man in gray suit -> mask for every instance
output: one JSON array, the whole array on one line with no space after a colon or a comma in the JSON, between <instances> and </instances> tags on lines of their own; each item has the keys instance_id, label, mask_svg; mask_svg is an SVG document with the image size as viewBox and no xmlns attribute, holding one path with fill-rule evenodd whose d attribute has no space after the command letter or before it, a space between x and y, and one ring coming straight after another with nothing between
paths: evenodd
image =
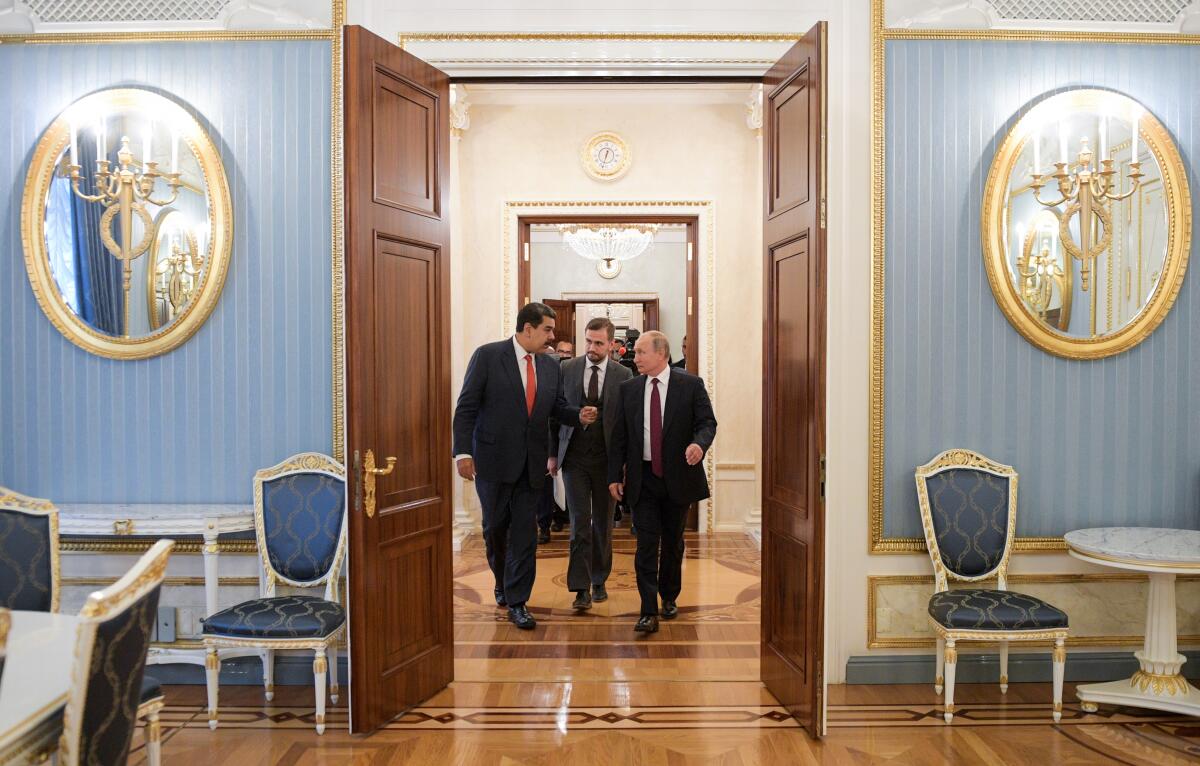
<instances>
[{"instance_id":1,"label":"man in gray suit","mask_svg":"<svg viewBox=\"0 0 1200 766\"><path fill-rule=\"evenodd\" d=\"M585 355L564 362L562 366L563 382L567 402L576 407L593 406L599 409L600 423L577 428L551 422L549 472L554 475L562 468L571 527L568 587L576 596L572 608L584 610L607 599L606 583L612 564L613 501L608 490L607 465L607 446L616 422L616 398L621 383L632 378L630 370L609 358L616 330L609 319L601 317L590 320L585 329Z\"/></svg>"}]
</instances>

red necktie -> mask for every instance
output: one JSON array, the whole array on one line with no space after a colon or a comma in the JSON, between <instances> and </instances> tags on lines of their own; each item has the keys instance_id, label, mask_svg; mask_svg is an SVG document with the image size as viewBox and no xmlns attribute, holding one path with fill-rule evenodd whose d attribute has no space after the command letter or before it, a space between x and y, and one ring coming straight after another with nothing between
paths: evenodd
<instances>
[{"instance_id":1,"label":"red necktie","mask_svg":"<svg viewBox=\"0 0 1200 766\"><path fill-rule=\"evenodd\" d=\"M659 478L663 478L662 445L662 410L658 378L653 378L652 383L652 388L650 404L650 438L652 473Z\"/></svg>"},{"instance_id":2,"label":"red necktie","mask_svg":"<svg viewBox=\"0 0 1200 766\"><path fill-rule=\"evenodd\" d=\"M528 354L525 356L526 368L526 386L525 391L528 416L532 416L536 395L536 389L537 387L532 355Z\"/></svg>"}]
</instances>

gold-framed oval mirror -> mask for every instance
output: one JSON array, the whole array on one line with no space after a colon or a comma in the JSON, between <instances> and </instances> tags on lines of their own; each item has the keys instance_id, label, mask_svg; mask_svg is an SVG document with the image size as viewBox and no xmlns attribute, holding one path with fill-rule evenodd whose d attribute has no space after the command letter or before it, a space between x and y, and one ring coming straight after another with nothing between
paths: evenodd
<instances>
[{"instance_id":1,"label":"gold-framed oval mirror","mask_svg":"<svg viewBox=\"0 0 1200 766\"><path fill-rule=\"evenodd\" d=\"M1124 352L1143 340L1162 322L1180 292L1190 252L1191 205L1188 181L1181 155L1166 128L1138 102L1118 92L1096 89L1075 89L1051 95L1033 106L1007 133L992 162L984 192L981 216L983 255L993 294L1009 322L1030 342L1053 355L1079 359L1101 358Z\"/></svg>"},{"instance_id":2,"label":"gold-framed oval mirror","mask_svg":"<svg viewBox=\"0 0 1200 766\"><path fill-rule=\"evenodd\" d=\"M33 291L43 312L69 341L95 354L113 359L140 359L163 354L182 344L201 327L218 301L229 266L233 223L231 198L221 159L213 142L195 117L179 103L152 91L133 87L97 91L74 102L49 125L35 148L26 180L22 205L22 234L26 266Z\"/></svg>"}]
</instances>

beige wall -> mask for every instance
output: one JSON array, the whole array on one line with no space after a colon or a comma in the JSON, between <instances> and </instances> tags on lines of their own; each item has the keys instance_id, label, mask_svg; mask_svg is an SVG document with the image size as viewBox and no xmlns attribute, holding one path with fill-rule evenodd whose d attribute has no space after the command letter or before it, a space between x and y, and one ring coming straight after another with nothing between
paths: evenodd
<instances>
[{"instance_id":1,"label":"beige wall","mask_svg":"<svg viewBox=\"0 0 1200 766\"><path fill-rule=\"evenodd\" d=\"M715 526L738 527L756 516L760 502L756 469L760 450L761 288L761 203L759 138L746 124L746 106L750 85L728 87L558 88L468 87L470 126L456 142L455 234L452 267L452 294L455 396L466 359L477 345L509 335L515 306L503 306L505 204L518 201L567 202L708 201L714 222L715 348L700 348L701 357L716 352L715 408L720 425L716 445ZM595 181L582 170L579 151L587 138L600 130L618 131L632 148L633 164L625 177L612 182ZM475 498L459 486L455 501L473 509ZM515 262L508 277L515 284ZM707 306L706 295L700 295L699 306Z\"/></svg>"}]
</instances>

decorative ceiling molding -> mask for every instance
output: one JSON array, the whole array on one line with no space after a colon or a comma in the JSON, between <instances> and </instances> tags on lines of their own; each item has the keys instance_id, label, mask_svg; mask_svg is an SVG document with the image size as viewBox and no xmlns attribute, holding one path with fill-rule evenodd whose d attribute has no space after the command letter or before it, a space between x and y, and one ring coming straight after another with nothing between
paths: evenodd
<instances>
[{"instance_id":1,"label":"decorative ceiling molding","mask_svg":"<svg viewBox=\"0 0 1200 766\"><path fill-rule=\"evenodd\" d=\"M1097 32L1133 32L1167 34L1194 34L1200 31L1200 0L885 0L885 26L892 29L999 30L1031 30Z\"/></svg>"},{"instance_id":2,"label":"decorative ceiling molding","mask_svg":"<svg viewBox=\"0 0 1200 766\"><path fill-rule=\"evenodd\" d=\"M0 35L68 34L73 33L147 32L329 30L333 22L333 9L330 0L0 0Z\"/></svg>"},{"instance_id":3,"label":"decorative ceiling molding","mask_svg":"<svg viewBox=\"0 0 1200 766\"><path fill-rule=\"evenodd\" d=\"M694 84L682 89L677 85L649 84L597 84L557 85L552 89L536 85L513 83L472 83L470 87L471 106L505 105L565 105L628 104L651 105L743 105L746 101L746 84Z\"/></svg>"}]
</instances>

